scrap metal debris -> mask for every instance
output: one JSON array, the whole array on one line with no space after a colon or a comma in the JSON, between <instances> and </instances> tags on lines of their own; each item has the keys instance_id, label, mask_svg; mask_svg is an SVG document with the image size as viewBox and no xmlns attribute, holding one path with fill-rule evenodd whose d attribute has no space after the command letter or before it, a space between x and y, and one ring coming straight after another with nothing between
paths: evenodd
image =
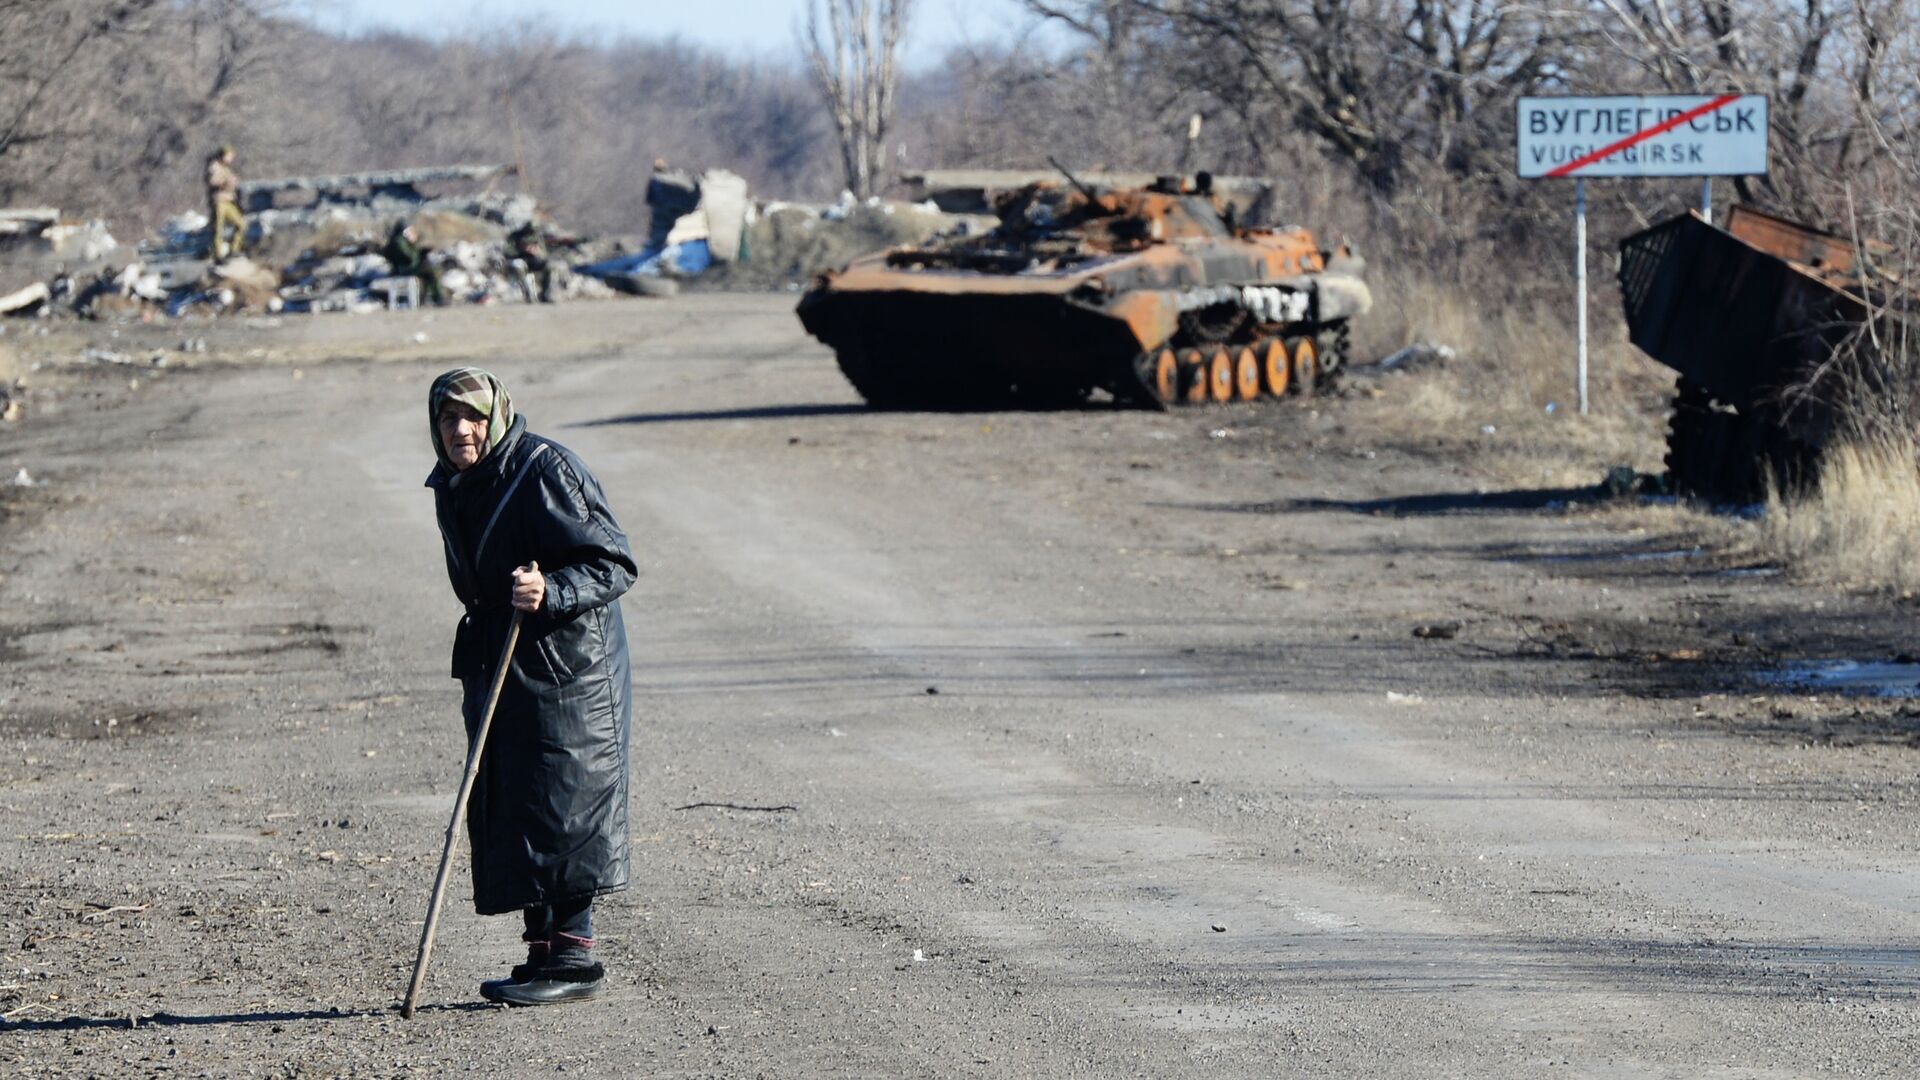
<instances>
[{"instance_id":1,"label":"scrap metal debris","mask_svg":"<svg viewBox=\"0 0 1920 1080\"><path fill-rule=\"evenodd\" d=\"M1758 504L1772 491L1789 491L1815 478L1823 451L1845 433L1844 415L1860 394L1885 395L1899 391L1875 373L1879 341L1901 341L1909 331L1916 298L1909 282L1878 264L1890 253L1885 245L1778 218L1743 205L1734 207L1720 227L1692 210L1622 240L1619 279L1631 342L1678 374L1667 445L1668 486L1677 494L1742 506Z\"/></svg>"}]
</instances>

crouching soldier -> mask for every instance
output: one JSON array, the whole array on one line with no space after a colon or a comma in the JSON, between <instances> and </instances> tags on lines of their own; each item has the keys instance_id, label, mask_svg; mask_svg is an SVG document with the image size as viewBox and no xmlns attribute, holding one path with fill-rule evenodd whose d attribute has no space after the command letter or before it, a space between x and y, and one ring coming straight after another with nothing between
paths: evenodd
<instances>
[{"instance_id":1,"label":"crouching soldier","mask_svg":"<svg viewBox=\"0 0 1920 1080\"><path fill-rule=\"evenodd\" d=\"M440 270L429 261L430 249L422 244L416 226L402 222L395 225L382 251L382 255L389 263L395 275L416 277L421 283L424 300L439 306L447 306L448 300L441 283Z\"/></svg>"}]
</instances>

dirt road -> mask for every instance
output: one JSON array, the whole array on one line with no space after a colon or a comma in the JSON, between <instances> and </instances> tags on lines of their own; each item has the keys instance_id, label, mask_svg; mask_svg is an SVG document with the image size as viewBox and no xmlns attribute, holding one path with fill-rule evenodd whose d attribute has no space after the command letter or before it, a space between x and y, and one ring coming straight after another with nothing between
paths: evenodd
<instances>
[{"instance_id":1,"label":"dirt road","mask_svg":"<svg viewBox=\"0 0 1920 1080\"><path fill-rule=\"evenodd\" d=\"M1914 727L1902 708L1758 690L1746 672L1805 650L1891 651L1908 616L1727 569L1633 514L1566 505L1578 492L1481 494L1468 465L1395 444L1386 396L1196 413L870 415L776 297L697 296L572 310L453 314L384 316L257 328L264 364L178 372L6 430L0 466L32 470L0 541L0 1072L21 1076L239 1075L938 1076L1764 1077L1912 1075L1920 953ZM478 1003L472 987L516 958L516 927L453 907L419 1019L396 1016L463 748L446 657L455 617L427 495L424 390L435 372L470 357L500 373L534 428L573 447L600 473L643 566L626 608L636 668L635 888L606 902L598 924L614 992L568 1011L507 1011Z\"/></svg>"}]
</instances>

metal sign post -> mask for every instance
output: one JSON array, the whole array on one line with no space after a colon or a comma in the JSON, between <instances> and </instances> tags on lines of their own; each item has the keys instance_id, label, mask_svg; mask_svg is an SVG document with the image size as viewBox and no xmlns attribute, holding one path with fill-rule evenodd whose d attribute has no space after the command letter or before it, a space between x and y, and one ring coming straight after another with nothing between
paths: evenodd
<instances>
[{"instance_id":1,"label":"metal sign post","mask_svg":"<svg viewBox=\"0 0 1920 1080\"><path fill-rule=\"evenodd\" d=\"M1575 211L1577 322L1577 395L1580 414L1588 413L1587 208L1586 177L1702 177L1701 214L1712 221L1712 176L1763 175L1767 172L1768 102L1765 96L1729 94L1591 97L1523 97L1517 102L1516 129L1517 172L1521 179L1575 179Z\"/></svg>"},{"instance_id":2,"label":"metal sign post","mask_svg":"<svg viewBox=\"0 0 1920 1080\"><path fill-rule=\"evenodd\" d=\"M1575 226L1577 251L1575 273L1578 302L1577 333L1577 387L1578 409L1581 415L1588 414L1588 332L1586 194L1584 178L1578 178L1575 187Z\"/></svg>"}]
</instances>

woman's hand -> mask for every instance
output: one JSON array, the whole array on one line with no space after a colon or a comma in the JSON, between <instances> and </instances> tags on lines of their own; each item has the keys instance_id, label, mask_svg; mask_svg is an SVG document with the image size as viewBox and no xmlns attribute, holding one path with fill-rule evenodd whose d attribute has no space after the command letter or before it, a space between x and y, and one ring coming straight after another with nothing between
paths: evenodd
<instances>
[{"instance_id":1,"label":"woman's hand","mask_svg":"<svg viewBox=\"0 0 1920 1080\"><path fill-rule=\"evenodd\" d=\"M512 573L512 607L525 612L537 611L544 599L545 587L545 576L540 572L537 561L515 569Z\"/></svg>"}]
</instances>

